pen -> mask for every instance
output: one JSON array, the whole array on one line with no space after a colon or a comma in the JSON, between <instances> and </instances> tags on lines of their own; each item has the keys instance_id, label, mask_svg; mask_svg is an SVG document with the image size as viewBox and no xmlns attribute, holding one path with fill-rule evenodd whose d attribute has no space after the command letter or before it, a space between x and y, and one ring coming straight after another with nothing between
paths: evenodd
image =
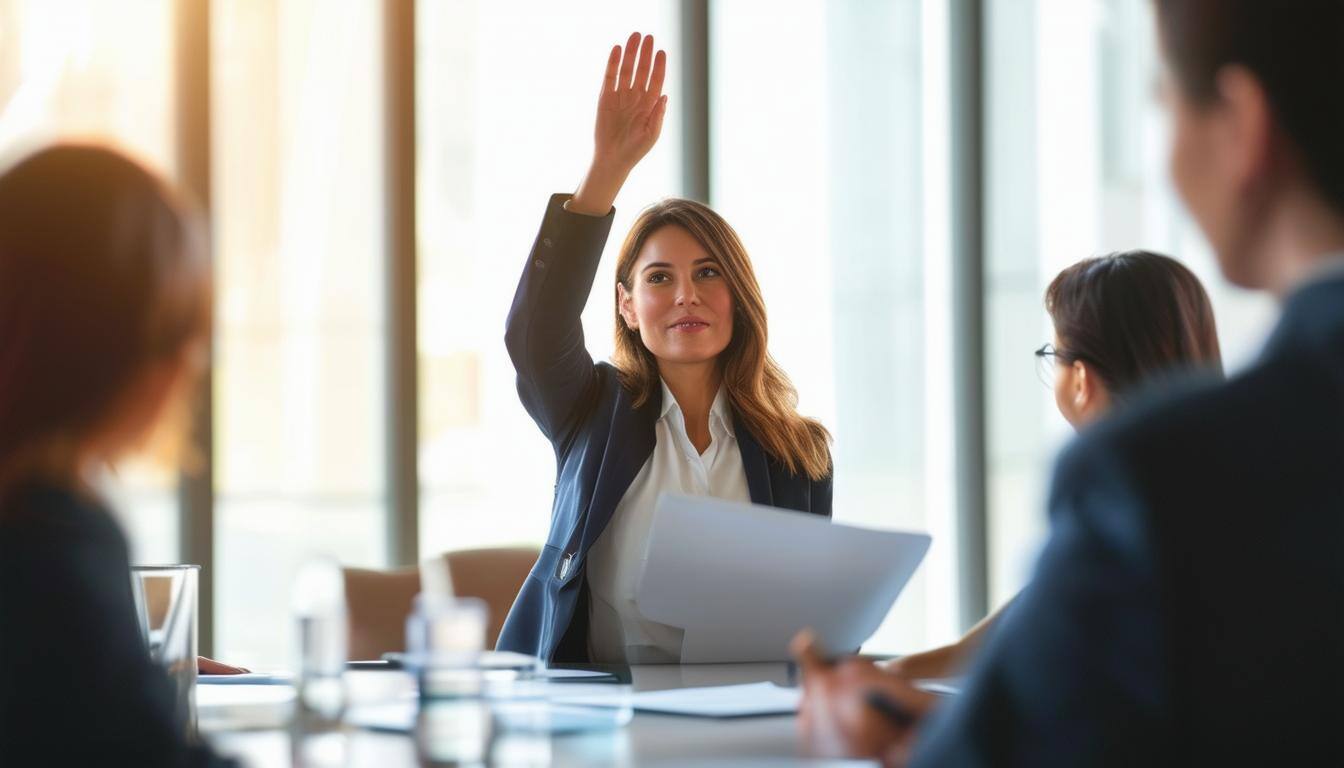
<instances>
[{"instance_id":1,"label":"pen","mask_svg":"<svg viewBox=\"0 0 1344 768\"><path fill-rule=\"evenodd\" d=\"M865 701L869 707L882 715L892 724L901 729L907 729L914 725L916 718L912 715L901 705L879 691L870 689L865 696Z\"/></svg>"}]
</instances>

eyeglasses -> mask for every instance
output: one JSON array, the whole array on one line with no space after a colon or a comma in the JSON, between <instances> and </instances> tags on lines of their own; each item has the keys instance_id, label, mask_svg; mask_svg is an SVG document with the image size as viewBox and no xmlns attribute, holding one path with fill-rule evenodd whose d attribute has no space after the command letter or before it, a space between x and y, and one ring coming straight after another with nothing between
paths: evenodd
<instances>
[{"instance_id":1,"label":"eyeglasses","mask_svg":"<svg viewBox=\"0 0 1344 768\"><path fill-rule=\"evenodd\" d=\"M1037 374L1042 383L1049 387L1053 388L1056 375L1056 367L1060 364L1071 364L1077 357L1056 348L1049 342L1034 351Z\"/></svg>"}]
</instances>

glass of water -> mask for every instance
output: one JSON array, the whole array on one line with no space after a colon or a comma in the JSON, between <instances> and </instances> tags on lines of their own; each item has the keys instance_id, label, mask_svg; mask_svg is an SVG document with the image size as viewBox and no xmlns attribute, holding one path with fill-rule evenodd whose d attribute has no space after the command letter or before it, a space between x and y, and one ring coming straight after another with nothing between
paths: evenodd
<instances>
[{"instance_id":1,"label":"glass of water","mask_svg":"<svg viewBox=\"0 0 1344 768\"><path fill-rule=\"evenodd\" d=\"M195 690L197 679L198 628L198 587L199 565L134 566L131 570L132 587L141 633L152 661L165 671L174 688L174 715L187 740L196 740L196 719Z\"/></svg>"}]
</instances>

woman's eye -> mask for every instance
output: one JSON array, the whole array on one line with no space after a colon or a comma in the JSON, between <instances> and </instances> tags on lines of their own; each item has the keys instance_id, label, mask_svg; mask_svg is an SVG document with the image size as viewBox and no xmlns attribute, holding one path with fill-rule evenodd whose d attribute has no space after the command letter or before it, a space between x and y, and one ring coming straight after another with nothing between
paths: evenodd
<instances>
[{"instance_id":1,"label":"woman's eye","mask_svg":"<svg viewBox=\"0 0 1344 768\"><path fill-rule=\"evenodd\" d=\"M713 267L704 267L699 272L699 277L715 277L719 276L719 271Z\"/></svg>"},{"instance_id":2,"label":"woman's eye","mask_svg":"<svg viewBox=\"0 0 1344 768\"><path fill-rule=\"evenodd\" d=\"M648 277L648 282L654 284L666 282L668 279L667 273L655 272Z\"/></svg>"}]
</instances>

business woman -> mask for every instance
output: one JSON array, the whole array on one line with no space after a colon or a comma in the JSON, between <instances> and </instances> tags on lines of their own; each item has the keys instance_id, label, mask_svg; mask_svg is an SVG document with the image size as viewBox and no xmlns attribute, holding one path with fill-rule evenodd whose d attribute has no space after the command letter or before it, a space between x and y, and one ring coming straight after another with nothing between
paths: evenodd
<instances>
[{"instance_id":1,"label":"business woman","mask_svg":"<svg viewBox=\"0 0 1344 768\"><path fill-rule=\"evenodd\" d=\"M0 175L0 490L0 761L8 765L103 765L198 766L224 763L203 746L188 744L175 717L169 680L151 661L140 635L132 594L126 540L95 486L99 470L148 445L168 446L162 439L202 366L209 334L210 274L205 251L179 200L159 179L118 153L96 147L60 146L35 153Z\"/></svg>"},{"instance_id":2,"label":"business woman","mask_svg":"<svg viewBox=\"0 0 1344 768\"><path fill-rule=\"evenodd\" d=\"M667 58L648 37L632 34L624 48L612 48L598 101L594 154L590 168L574 195L553 195L528 259L507 320L506 346L517 371L519 398L557 453L557 479L549 536L503 627L498 646L550 660L645 663L680 661L681 631L642 617L634 601L655 501L664 490L765 504L830 517L831 464L828 433L819 423L797 414L795 390L768 354L765 306L747 253L733 229L708 207L689 200L668 199L642 211L620 248L613 288L616 303L614 364L595 363L585 348L580 319L611 224L614 200L629 173L657 141L668 104L662 90Z\"/></svg>"},{"instance_id":3,"label":"business woman","mask_svg":"<svg viewBox=\"0 0 1344 768\"><path fill-rule=\"evenodd\" d=\"M1137 393L1170 377L1196 371L1221 376L1221 358L1212 305L1200 281L1188 268L1167 256L1145 251L1129 251L1083 260L1061 271L1046 289L1044 302L1054 329L1054 340L1035 351L1053 382L1055 406L1073 428L1082 429L1134 398ZM963 671L1006 606L979 623L955 643L902 657L888 665L889 670L909 678L923 679L953 676Z\"/></svg>"}]
</instances>

